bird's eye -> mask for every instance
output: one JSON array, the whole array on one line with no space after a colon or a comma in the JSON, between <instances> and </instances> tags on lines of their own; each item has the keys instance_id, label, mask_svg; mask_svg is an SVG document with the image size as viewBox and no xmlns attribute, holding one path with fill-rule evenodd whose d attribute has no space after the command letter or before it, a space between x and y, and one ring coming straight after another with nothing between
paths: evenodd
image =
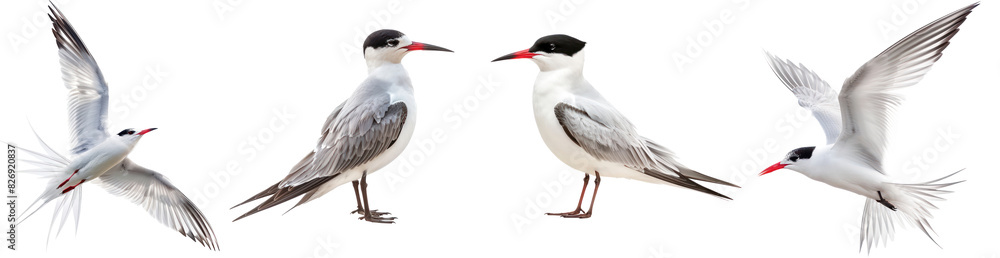
<instances>
[{"instance_id":1,"label":"bird's eye","mask_svg":"<svg viewBox=\"0 0 1000 258\"><path fill-rule=\"evenodd\" d=\"M556 48L556 44L552 43L550 43L549 46L551 51L554 51Z\"/></svg>"},{"instance_id":2,"label":"bird's eye","mask_svg":"<svg viewBox=\"0 0 1000 258\"><path fill-rule=\"evenodd\" d=\"M131 135L132 135L136 132L133 130L129 130L128 134Z\"/></svg>"},{"instance_id":3,"label":"bird's eye","mask_svg":"<svg viewBox=\"0 0 1000 258\"><path fill-rule=\"evenodd\" d=\"M388 46L392 47L396 47L394 46L398 45L399 41L396 39L389 39L391 40L387 40L387 42Z\"/></svg>"},{"instance_id":4,"label":"bird's eye","mask_svg":"<svg viewBox=\"0 0 1000 258\"><path fill-rule=\"evenodd\" d=\"M788 158L790 159L789 160L793 162L796 162L798 158L798 156L792 156Z\"/></svg>"}]
</instances>

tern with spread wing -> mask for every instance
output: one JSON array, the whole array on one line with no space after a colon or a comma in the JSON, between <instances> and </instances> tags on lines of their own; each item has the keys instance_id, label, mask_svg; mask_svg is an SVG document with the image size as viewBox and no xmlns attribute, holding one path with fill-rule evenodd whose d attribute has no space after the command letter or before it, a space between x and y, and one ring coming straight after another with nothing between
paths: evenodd
<instances>
[{"instance_id":1,"label":"tern with spread wing","mask_svg":"<svg viewBox=\"0 0 1000 258\"><path fill-rule=\"evenodd\" d=\"M944 200L937 195L949 192L942 188L961 182L941 182L952 174L925 183L898 183L887 175L882 163L890 111L901 102L901 97L891 91L918 83L940 56L978 2L946 15L909 34L860 67L855 74L845 81L839 94L811 70L765 52L770 66L783 83L798 99L800 105L813 113L826 133L827 145L798 148L788 153L785 159L763 170L760 176L784 168L799 172L810 178L866 197L860 233L860 248L867 246L870 253L872 245L885 243L894 236L895 224L900 220L919 228L936 244L928 219L932 217L929 210L937 208L930 202Z\"/></svg>"},{"instance_id":2,"label":"tern with spread wing","mask_svg":"<svg viewBox=\"0 0 1000 258\"><path fill-rule=\"evenodd\" d=\"M594 203L602 176L627 178L653 183L678 186L726 199L730 198L695 182L699 181L735 187L739 186L699 173L679 163L670 150L640 135L628 119L620 113L583 77L584 51L585 42L567 35L557 34L540 38L528 49L505 55L494 60L531 59L540 69L534 85L533 101L535 121L543 140L549 149L564 163L585 173L583 189L576 209L568 212L546 214L571 218L588 218L592 216ZM582 211L582 204L591 174L595 176L592 199L588 211Z\"/></svg>"},{"instance_id":3,"label":"tern with spread wing","mask_svg":"<svg viewBox=\"0 0 1000 258\"><path fill-rule=\"evenodd\" d=\"M59 9L51 4L49 17L53 25L52 31L58 45L63 80L69 91L68 109L72 146L70 159L65 158L39 139L45 153L27 151L40 159L32 163L43 167L35 172L44 172L50 178L41 195L17 221L21 223L52 200L59 199L53 218L52 227L61 216L60 230L72 212L78 225L83 183L96 182L112 194L123 197L144 208L160 222L185 236L213 250L219 250L215 234L202 212L161 174L140 166L126 157L141 138L156 128L140 130L125 129L112 136L107 131L107 121L109 90L96 61Z\"/></svg>"},{"instance_id":4,"label":"tern with spread wing","mask_svg":"<svg viewBox=\"0 0 1000 258\"><path fill-rule=\"evenodd\" d=\"M419 50L452 51L434 45L411 41L409 37L398 31L385 29L371 33L364 42L363 49L368 69L368 76L348 99L333 111L322 128L318 143L283 179L234 207L262 198L268 197L254 208L234 220L239 220L305 194L293 208L320 197L335 188L348 182L353 184L358 208L351 212L362 214L359 219L379 223L393 223L395 217L385 217L390 214L369 208L367 190L367 176L388 164L402 152L413 134L416 108L411 81L407 72L400 63L403 57L411 51Z\"/></svg>"}]
</instances>

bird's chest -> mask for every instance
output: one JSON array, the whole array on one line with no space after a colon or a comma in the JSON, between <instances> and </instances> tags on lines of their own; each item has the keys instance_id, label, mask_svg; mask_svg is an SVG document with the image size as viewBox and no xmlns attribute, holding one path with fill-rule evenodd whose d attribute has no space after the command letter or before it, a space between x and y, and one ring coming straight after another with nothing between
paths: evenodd
<instances>
[{"instance_id":1,"label":"bird's chest","mask_svg":"<svg viewBox=\"0 0 1000 258\"><path fill-rule=\"evenodd\" d=\"M72 166L74 170L79 169L78 173L83 177L78 177L80 178L92 179L102 175L119 163L127 156L128 152L126 147L120 146L116 146L112 144L108 144L99 148L95 148L77 158L78 164L77 166Z\"/></svg>"},{"instance_id":2,"label":"bird's chest","mask_svg":"<svg viewBox=\"0 0 1000 258\"><path fill-rule=\"evenodd\" d=\"M855 161L846 159L831 157L828 156L818 161L811 173L804 173L807 177L823 183L867 197L872 197L881 186L884 180L884 175L865 165Z\"/></svg>"},{"instance_id":3,"label":"bird's chest","mask_svg":"<svg viewBox=\"0 0 1000 258\"><path fill-rule=\"evenodd\" d=\"M556 116L554 108L559 103L564 102L572 104L572 97L568 94L563 94L551 92L536 93L533 100L535 121L540 135L546 145L555 156L568 165L580 170L588 171L593 169L586 166L592 162L588 162L593 159L568 136Z\"/></svg>"}]
</instances>

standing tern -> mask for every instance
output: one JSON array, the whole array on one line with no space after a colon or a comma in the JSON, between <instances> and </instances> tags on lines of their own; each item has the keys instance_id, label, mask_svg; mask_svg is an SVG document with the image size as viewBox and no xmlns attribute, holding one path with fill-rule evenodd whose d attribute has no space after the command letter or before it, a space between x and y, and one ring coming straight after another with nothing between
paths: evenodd
<instances>
[{"instance_id":1,"label":"standing tern","mask_svg":"<svg viewBox=\"0 0 1000 258\"><path fill-rule=\"evenodd\" d=\"M855 74L846 80L838 97L831 87L813 72L805 67L766 53L770 67L785 85L798 99L801 106L812 111L826 133L827 145L816 147L802 147L789 152L785 159L763 170L762 175L784 168L799 172L812 179L867 197L862 218L860 248L866 245L870 253L872 244L886 243L894 234L894 222L901 219L918 227L937 245L928 230L933 231L928 221L930 210L937 208L929 201L942 199L935 194L951 192L941 189L960 182L940 183L957 172L925 183L906 184L893 181L884 171L882 161L890 110L901 102L902 98L890 91L917 84L939 58L968 15L979 3L975 3L944 16L911 33L860 67Z\"/></svg>"},{"instance_id":2,"label":"standing tern","mask_svg":"<svg viewBox=\"0 0 1000 258\"><path fill-rule=\"evenodd\" d=\"M213 250L218 250L218 244L213 230L200 210L162 175L132 162L127 156L144 135L156 129L152 128L142 130L126 129L112 136L107 133L108 86L94 58L63 14L53 5L49 6L49 17L53 24L52 31L58 47L63 80L69 91L68 104L72 145L72 159L67 159L53 150L39 138L41 144L47 154L33 151L27 152L41 159L32 163L44 166L40 171L50 178L39 198L29 206L22 218L16 220L21 223L52 200L62 197L55 210L52 225L62 216L59 231L72 211L78 226L83 183L96 181L109 192L127 199L144 208L163 224L178 231L183 235Z\"/></svg>"},{"instance_id":3,"label":"standing tern","mask_svg":"<svg viewBox=\"0 0 1000 258\"><path fill-rule=\"evenodd\" d=\"M238 220L305 194L293 208L320 197L338 186L352 181L358 208L350 213L363 214L359 219L380 223L393 223L395 217L384 217L390 213L369 209L366 176L389 164L402 152L413 134L415 119L415 103L412 84L407 72L400 63L402 58L411 51L418 50L452 51L438 46L412 41L400 31L384 29L371 33L364 42L363 49L369 74L351 96L333 111L324 124L317 146L294 166L286 177L243 202L237 204L234 208L254 200L271 196L257 206L234 220Z\"/></svg>"},{"instance_id":4,"label":"standing tern","mask_svg":"<svg viewBox=\"0 0 1000 258\"><path fill-rule=\"evenodd\" d=\"M582 75L585 43L571 36L558 34L543 37L537 40L531 48L499 57L493 61L513 59L531 59L540 69L534 85L533 103L535 119L539 132L548 148L564 163L585 173L583 189L576 209L570 212L546 214L568 218L588 218L592 216L594 202L601 180L601 176L621 177L653 183L673 185L683 187L726 199L732 199L699 184L695 180L736 187L738 186L700 173L686 167L675 160L675 155L668 149L638 134L634 126L607 101ZM582 205L590 175L595 175L594 190L589 209L584 213Z\"/></svg>"}]
</instances>

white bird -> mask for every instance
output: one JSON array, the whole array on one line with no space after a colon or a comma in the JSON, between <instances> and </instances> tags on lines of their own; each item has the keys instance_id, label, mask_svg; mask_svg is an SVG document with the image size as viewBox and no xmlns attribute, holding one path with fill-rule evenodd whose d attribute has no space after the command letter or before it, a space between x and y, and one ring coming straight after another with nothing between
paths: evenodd
<instances>
[{"instance_id":1,"label":"white bird","mask_svg":"<svg viewBox=\"0 0 1000 258\"><path fill-rule=\"evenodd\" d=\"M737 187L733 184L699 173L679 163L671 151L647 138L640 135L626 117L620 113L583 77L584 51L585 42L567 35L558 34L541 37L528 49L512 53L498 58L492 61L515 59L531 59L540 69L534 85L533 102L535 119L539 132L548 148L564 163L585 173L583 190L576 209L570 212L546 214L571 218L588 218L592 216L594 202L601 180L601 176L607 176L634 179L646 182L679 186L727 199L731 198L698 184L695 180ZM595 175L595 185L590 207L585 213L581 208L590 174Z\"/></svg>"},{"instance_id":2,"label":"white bird","mask_svg":"<svg viewBox=\"0 0 1000 258\"><path fill-rule=\"evenodd\" d=\"M363 49L368 69L368 76L348 99L335 109L324 124L316 147L294 166L286 177L268 188L233 207L234 208L254 200L270 196L256 207L235 219L234 221L267 209L306 193L293 208L317 198L345 183L352 182L358 206L352 213L361 213L363 220L380 223L393 223L394 217L384 217L389 212L379 212L368 205L366 177L395 159L403 150L411 138L414 130L416 108L411 81L405 69L400 63L402 58L411 51L418 50L452 51L438 46L412 41L400 31L386 29L373 32L364 40Z\"/></svg>"},{"instance_id":3,"label":"white bird","mask_svg":"<svg viewBox=\"0 0 1000 258\"><path fill-rule=\"evenodd\" d=\"M911 33L860 67L855 74L846 80L839 95L813 71L765 52L770 66L777 76L798 99L800 105L813 113L826 133L827 145L816 147L802 147L789 152L785 159L763 170L760 176L783 168L796 171L814 180L867 197L862 218L860 248L867 246L870 253L872 244L884 243L893 237L896 221L901 219L918 227L936 244L929 232L934 230L929 225L930 210L937 208L929 201L944 200L936 195L949 192L941 189L960 182L940 183L953 174L928 182L912 184L895 182L885 172L882 163L890 112L903 99L890 91L917 84L940 57L959 27L978 2L944 16Z\"/></svg>"},{"instance_id":4,"label":"white bird","mask_svg":"<svg viewBox=\"0 0 1000 258\"><path fill-rule=\"evenodd\" d=\"M162 175L156 172L142 167L129 160L127 156L142 136L157 128L141 130L126 129L112 136L107 133L108 87L95 60L76 32L56 6L51 5L49 18L53 23L53 32L58 47L64 83L69 90L68 104L72 145L71 160L60 155L39 139L47 154L28 151L42 160L30 162L45 167L37 172L46 172L50 179L45 186L42 194L17 221L21 223L52 200L63 197L55 211L52 222L54 227L57 218L62 217L58 233L71 211L78 225L83 183L96 181L110 193L123 197L144 208L163 224L213 250L218 250L218 244L213 230L200 210Z\"/></svg>"}]
</instances>

